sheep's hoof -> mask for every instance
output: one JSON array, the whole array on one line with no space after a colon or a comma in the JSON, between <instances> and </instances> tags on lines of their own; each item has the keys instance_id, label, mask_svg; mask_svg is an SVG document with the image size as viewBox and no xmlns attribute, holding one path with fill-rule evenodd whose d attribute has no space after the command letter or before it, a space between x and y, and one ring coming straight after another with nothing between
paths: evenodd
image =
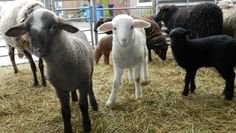
<instances>
[{"instance_id":1,"label":"sheep's hoof","mask_svg":"<svg viewBox=\"0 0 236 133\"><path fill-rule=\"evenodd\" d=\"M185 92L181 93L185 96L188 96L188 92L183 91Z\"/></svg>"},{"instance_id":2,"label":"sheep's hoof","mask_svg":"<svg viewBox=\"0 0 236 133\"><path fill-rule=\"evenodd\" d=\"M136 99L140 99L143 98L143 94L136 94Z\"/></svg>"},{"instance_id":3,"label":"sheep's hoof","mask_svg":"<svg viewBox=\"0 0 236 133\"><path fill-rule=\"evenodd\" d=\"M46 82L42 82L42 86L45 87L46 87L47 83Z\"/></svg>"},{"instance_id":4,"label":"sheep's hoof","mask_svg":"<svg viewBox=\"0 0 236 133\"><path fill-rule=\"evenodd\" d=\"M115 100L116 99L112 99L110 97L106 104L107 107L112 107L113 104L114 106Z\"/></svg>"},{"instance_id":5,"label":"sheep's hoof","mask_svg":"<svg viewBox=\"0 0 236 133\"><path fill-rule=\"evenodd\" d=\"M147 85L151 82L147 80L148 81L142 81L141 84L143 85Z\"/></svg>"}]
</instances>

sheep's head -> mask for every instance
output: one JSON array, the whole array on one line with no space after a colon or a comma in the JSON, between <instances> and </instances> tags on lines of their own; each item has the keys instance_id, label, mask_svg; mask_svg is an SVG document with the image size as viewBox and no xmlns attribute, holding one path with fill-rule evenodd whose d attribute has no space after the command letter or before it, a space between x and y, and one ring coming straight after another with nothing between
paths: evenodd
<instances>
[{"instance_id":1,"label":"sheep's head","mask_svg":"<svg viewBox=\"0 0 236 133\"><path fill-rule=\"evenodd\" d=\"M33 54L39 57L43 57L48 54L47 53L50 48L52 44L52 42L57 34L59 34L61 30L64 30L73 33L77 32L78 30L77 28L73 26L68 22L62 19L57 17L54 13L46 9L39 9L35 11L23 22L10 28L5 34L7 36L14 37L18 37L28 33L30 37L32 50Z\"/></svg>"},{"instance_id":2,"label":"sheep's head","mask_svg":"<svg viewBox=\"0 0 236 133\"><path fill-rule=\"evenodd\" d=\"M164 37L160 37L156 43L156 44L153 45L153 49L158 56L163 60L166 60L166 54L168 49L168 45L165 38Z\"/></svg>"},{"instance_id":3,"label":"sheep's head","mask_svg":"<svg viewBox=\"0 0 236 133\"><path fill-rule=\"evenodd\" d=\"M179 27L176 28L173 29L173 31L172 29L169 35L171 39L176 38L177 39L178 38L182 38L180 39L185 38L186 38L187 35L190 35L191 32L183 28Z\"/></svg>"},{"instance_id":4,"label":"sheep's head","mask_svg":"<svg viewBox=\"0 0 236 133\"><path fill-rule=\"evenodd\" d=\"M144 20L134 19L130 16L123 14L121 15L119 15L114 18L113 18L112 22L107 22L98 27L98 31L104 32L111 31L112 29L113 33L113 39L115 39L118 43L120 46L124 47L128 46L129 43L133 35L134 28L146 28L150 27L150 24Z\"/></svg>"},{"instance_id":5,"label":"sheep's head","mask_svg":"<svg viewBox=\"0 0 236 133\"><path fill-rule=\"evenodd\" d=\"M234 4L233 4L232 0L221 0L218 4L218 6L222 9L228 9L232 7L233 7Z\"/></svg>"},{"instance_id":6,"label":"sheep's head","mask_svg":"<svg viewBox=\"0 0 236 133\"><path fill-rule=\"evenodd\" d=\"M98 32L97 29L99 26L106 22L108 22L112 21L112 18L108 17L101 17L103 18L99 18L99 19L95 25L94 28L94 32ZM112 34L112 31L108 31L108 32L105 33L107 34Z\"/></svg>"},{"instance_id":7,"label":"sheep's head","mask_svg":"<svg viewBox=\"0 0 236 133\"><path fill-rule=\"evenodd\" d=\"M167 20L165 20L169 18L179 9L174 5L165 5L161 7L158 13L155 18L156 23L157 22L160 21L164 21L166 23Z\"/></svg>"}]
</instances>

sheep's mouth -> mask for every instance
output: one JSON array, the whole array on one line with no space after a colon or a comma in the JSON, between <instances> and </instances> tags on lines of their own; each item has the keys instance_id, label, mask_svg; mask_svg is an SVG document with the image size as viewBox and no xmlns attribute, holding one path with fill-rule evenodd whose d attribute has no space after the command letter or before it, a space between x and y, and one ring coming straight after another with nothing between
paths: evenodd
<instances>
[{"instance_id":1,"label":"sheep's mouth","mask_svg":"<svg viewBox=\"0 0 236 133\"><path fill-rule=\"evenodd\" d=\"M32 49L32 51L33 55L38 56L36 57L41 58L45 56L45 51L42 50L38 48L36 49Z\"/></svg>"},{"instance_id":2,"label":"sheep's mouth","mask_svg":"<svg viewBox=\"0 0 236 133\"><path fill-rule=\"evenodd\" d=\"M128 43L120 43L118 44L122 47L127 47L128 45Z\"/></svg>"}]
</instances>

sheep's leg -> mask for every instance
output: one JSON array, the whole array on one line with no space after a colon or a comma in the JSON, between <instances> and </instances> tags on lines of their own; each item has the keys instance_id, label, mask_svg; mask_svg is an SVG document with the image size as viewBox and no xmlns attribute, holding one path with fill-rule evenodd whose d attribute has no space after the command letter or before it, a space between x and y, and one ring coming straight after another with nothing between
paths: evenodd
<instances>
[{"instance_id":1,"label":"sheep's leg","mask_svg":"<svg viewBox=\"0 0 236 133\"><path fill-rule=\"evenodd\" d=\"M91 80L89 90L89 95L90 103L91 105L93 110L96 111L98 110L98 106L93 90L93 84Z\"/></svg>"},{"instance_id":2,"label":"sheep's leg","mask_svg":"<svg viewBox=\"0 0 236 133\"><path fill-rule=\"evenodd\" d=\"M63 119L64 127L64 133L72 133L71 118L71 111L69 103L69 92L64 92L57 90L56 89L57 95L59 98L61 105L61 111Z\"/></svg>"},{"instance_id":3,"label":"sheep's leg","mask_svg":"<svg viewBox=\"0 0 236 133\"><path fill-rule=\"evenodd\" d=\"M104 64L110 65L109 64L109 58L110 52L104 52Z\"/></svg>"},{"instance_id":4,"label":"sheep's leg","mask_svg":"<svg viewBox=\"0 0 236 133\"><path fill-rule=\"evenodd\" d=\"M147 84L148 82L148 70L147 61L145 60L142 64L143 72L144 80L144 84Z\"/></svg>"},{"instance_id":5,"label":"sheep's leg","mask_svg":"<svg viewBox=\"0 0 236 133\"><path fill-rule=\"evenodd\" d=\"M133 76L133 69L129 69L128 72L128 76L129 84L130 84L134 81Z\"/></svg>"},{"instance_id":6,"label":"sheep's leg","mask_svg":"<svg viewBox=\"0 0 236 133\"><path fill-rule=\"evenodd\" d=\"M46 86L46 79L44 73L44 67L42 58L39 58L39 62L38 65L40 72L42 80L42 85L45 86Z\"/></svg>"},{"instance_id":7,"label":"sheep's leg","mask_svg":"<svg viewBox=\"0 0 236 133\"><path fill-rule=\"evenodd\" d=\"M100 52L96 51L95 52L95 63L98 64L100 59L102 55Z\"/></svg>"},{"instance_id":8,"label":"sheep's leg","mask_svg":"<svg viewBox=\"0 0 236 133\"><path fill-rule=\"evenodd\" d=\"M151 52L151 48L148 48L148 58L149 60L147 61L152 62Z\"/></svg>"},{"instance_id":9,"label":"sheep's leg","mask_svg":"<svg viewBox=\"0 0 236 133\"><path fill-rule=\"evenodd\" d=\"M25 51L24 52L24 53L26 57L29 61L31 67L32 73L33 71L34 85L33 84L34 87L38 86L38 81L36 71L36 66L33 60L32 56L29 52Z\"/></svg>"},{"instance_id":10,"label":"sheep's leg","mask_svg":"<svg viewBox=\"0 0 236 133\"><path fill-rule=\"evenodd\" d=\"M189 70L186 70L185 80L185 84L184 89L182 93L183 95L187 96L189 92L189 85L191 78L190 80L191 75L190 77L191 73Z\"/></svg>"},{"instance_id":11,"label":"sheep's leg","mask_svg":"<svg viewBox=\"0 0 236 133\"><path fill-rule=\"evenodd\" d=\"M111 93L108 100L106 104L106 106L110 106L115 102L116 98L116 93L119 86L121 82L121 77L123 73L123 69L115 65L114 66L114 75L112 89Z\"/></svg>"},{"instance_id":12,"label":"sheep's leg","mask_svg":"<svg viewBox=\"0 0 236 133\"><path fill-rule=\"evenodd\" d=\"M191 71L190 76L190 81L191 79L190 84L190 91L193 92L195 91L196 87L195 82L196 70L192 70L194 71Z\"/></svg>"},{"instance_id":13,"label":"sheep's leg","mask_svg":"<svg viewBox=\"0 0 236 133\"><path fill-rule=\"evenodd\" d=\"M225 99L228 100L232 100L232 99L234 95L234 87L235 73L233 69L234 68L231 68L227 70L223 70L217 69L218 71L225 80L226 84L224 89Z\"/></svg>"},{"instance_id":14,"label":"sheep's leg","mask_svg":"<svg viewBox=\"0 0 236 133\"><path fill-rule=\"evenodd\" d=\"M78 100L78 98L76 90L75 91L71 91L71 98L73 102L79 101Z\"/></svg>"},{"instance_id":15,"label":"sheep's leg","mask_svg":"<svg viewBox=\"0 0 236 133\"><path fill-rule=\"evenodd\" d=\"M142 88L140 83L140 79L141 71L142 64L135 66L134 71L134 73L133 77L134 75L135 85L135 96L137 99L143 97Z\"/></svg>"},{"instance_id":16,"label":"sheep's leg","mask_svg":"<svg viewBox=\"0 0 236 133\"><path fill-rule=\"evenodd\" d=\"M14 52L15 48L10 46L9 47L9 53L8 53L13 67L14 71L14 73L18 73L18 69L15 62L15 56Z\"/></svg>"},{"instance_id":17,"label":"sheep's leg","mask_svg":"<svg viewBox=\"0 0 236 133\"><path fill-rule=\"evenodd\" d=\"M83 128L85 133L89 133L91 130L91 124L88 111L88 91L84 88L80 89L79 90L80 95L79 106L82 114L83 122Z\"/></svg>"}]
</instances>

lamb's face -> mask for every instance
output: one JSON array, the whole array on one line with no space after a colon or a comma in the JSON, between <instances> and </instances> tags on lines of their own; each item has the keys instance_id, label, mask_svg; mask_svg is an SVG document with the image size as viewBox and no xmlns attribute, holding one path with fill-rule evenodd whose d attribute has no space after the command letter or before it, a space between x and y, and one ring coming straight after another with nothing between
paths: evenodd
<instances>
[{"instance_id":1,"label":"lamb's face","mask_svg":"<svg viewBox=\"0 0 236 133\"><path fill-rule=\"evenodd\" d=\"M53 13L47 11L46 13L44 10L36 10L36 11L32 13L32 14L27 22L27 26L29 27L29 34L31 38L32 51L35 56L41 57L45 56L50 48L50 46L52 43L53 37L60 31L58 27L58 21L56 17Z\"/></svg>"},{"instance_id":2,"label":"lamb's face","mask_svg":"<svg viewBox=\"0 0 236 133\"><path fill-rule=\"evenodd\" d=\"M35 56L42 57L46 56L51 47L52 47L54 38L58 35L61 30L65 30L69 32L74 33L78 31L78 29L70 24L64 20L59 18L52 12L46 9L39 9L35 11L25 20L27 21L24 22L14 26L8 30L5 34L8 36L12 37L16 37L29 33L30 38L31 42L32 52ZM53 44L56 45L58 44Z\"/></svg>"},{"instance_id":3,"label":"lamb's face","mask_svg":"<svg viewBox=\"0 0 236 133\"><path fill-rule=\"evenodd\" d=\"M134 22L133 23L133 18L129 16L123 16L121 17L117 16L119 17L115 17L112 22L112 25L113 29L112 27L113 34L114 34L116 38L115 38L118 42L120 46L124 47L128 46L129 43L132 37L134 28L133 24Z\"/></svg>"}]
</instances>

